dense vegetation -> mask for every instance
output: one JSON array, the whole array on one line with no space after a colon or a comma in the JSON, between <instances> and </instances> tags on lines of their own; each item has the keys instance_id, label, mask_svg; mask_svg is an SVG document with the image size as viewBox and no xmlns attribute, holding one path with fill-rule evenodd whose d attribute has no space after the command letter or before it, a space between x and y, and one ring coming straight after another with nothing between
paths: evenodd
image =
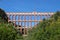
<instances>
[{"instance_id":1,"label":"dense vegetation","mask_svg":"<svg viewBox=\"0 0 60 40\"><path fill-rule=\"evenodd\" d=\"M21 39L22 40L23 38L21 34L17 33L17 31L13 25L13 23L8 23L8 18L4 10L0 9L0 40L16 40Z\"/></svg>"},{"instance_id":2,"label":"dense vegetation","mask_svg":"<svg viewBox=\"0 0 60 40\"><path fill-rule=\"evenodd\" d=\"M48 19L44 19L43 22L40 22L37 27L32 29L33 30L30 30L26 39L24 40L60 40L60 12L59 11L57 12L52 16L50 16L52 17Z\"/></svg>"},{"instance_id":3,"label":"dense vegetation","mask_svg":"<svg viewBox=\"0 0 60 40\"><path fill-rule=\"evenodd\" d=\"M5 11L0 8L0 20L1 18L0 22L8 22L8 18L5 12Z\"/></svg>"}]
</instances>

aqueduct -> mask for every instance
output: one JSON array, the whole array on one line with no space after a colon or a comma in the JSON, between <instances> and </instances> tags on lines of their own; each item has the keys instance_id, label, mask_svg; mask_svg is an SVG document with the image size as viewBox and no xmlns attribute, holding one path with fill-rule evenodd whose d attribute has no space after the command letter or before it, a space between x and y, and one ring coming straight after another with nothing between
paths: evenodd
<instances>
[{"instance_id":1,"label":"aqueduct","mask_svg":"<svg viewBox=\"0 0 60 40\"><path fill-rule=\"evenodd\" d=\"M40 13L40 12L27 12L27 13L20 13L19 11L18 13L11 12L11 13L6 13L10 19L8 19L8 23L9 21L13 22L14 24L21 25L19 27L16 28L19 29L22 32L23 31L23 34L27 34L28 33L28 30L27 30L28 28L32 28L33 26L36 26L38 24L38 22L41 22L43 20L43 18L48 18L54 14L51 12L51 13ZM24 28L24 31L23 31ZM14 25L15 26L15 25ZM21 26L21 27L20 27Z\"/></svg>"}]
</instances>

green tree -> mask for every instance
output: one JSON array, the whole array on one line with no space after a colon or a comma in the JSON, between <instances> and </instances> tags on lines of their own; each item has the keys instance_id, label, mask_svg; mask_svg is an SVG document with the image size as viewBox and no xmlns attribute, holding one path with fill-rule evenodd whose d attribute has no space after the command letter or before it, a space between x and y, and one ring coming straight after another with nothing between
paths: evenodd
<instances>
[{"instance_id":1,"label":"green tree","mask_svg":"<svg viewBox=\"0 0 60 40\"><path fill-rule=\"evenodd\" d=\"M3 20L2 22L5 21L3 22L8 22L8 18L5 12L5 11L0 8L0 19L4 19ZM1 20L0 21L1 22Z\"/></svg>"},{"instance_id":2,"label":"green tree","mask_svg":"<svg viewBox=\"0 0 60 40\"><path fill-rule=\"evenodd\" d=\"M44 18L43 22L40 22L37 27L38 28L33 28L30 32L29 30L28 38L27 36L26 40L60 40L60 12L59 11L55 13L49 20L45 19Z\"/></svg>"},{"instance_id":3,"label":"green tree","mask_svg":"<svg viewBox=\"0 0 60 40\"><path fill-rule=\"evenodd\" d=\"M20 39L23 40L23 39L22 35L17 33L17 31L13 25L13 23L8 23L8 18L4 10L0 9L0 40L16 40Z\"/></svg>"},{"instance_id":4,"label":"green tree","mask_svg":"<svg viewBox=\"0 0 60 40\"><path fill-rule=\"evenodd\" d=\"M1 23L0 26L0 40L16 40L17 33L15 29L14 30L13 25L9 24Z\"/></svg>"}]
</instances>

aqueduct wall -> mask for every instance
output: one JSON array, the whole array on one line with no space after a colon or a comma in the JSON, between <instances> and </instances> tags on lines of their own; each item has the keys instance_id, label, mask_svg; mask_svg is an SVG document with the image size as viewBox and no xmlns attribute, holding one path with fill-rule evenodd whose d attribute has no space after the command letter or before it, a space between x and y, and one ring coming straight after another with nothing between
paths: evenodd
<instances>
[{"instance_id":1,"label":"aqueduct wall","mask_svg":"<svg viewBox=\"0 0 60 40\"><path fill-rule=\"evenodd\" d=\"M18 12L20 13L9 12L11 13L6 13L10 19L8 19L8 23L10 21L14 23L15 25L14 26L17 24L21 26L22 27L18 27L22 33L22 29L24 28L24 34L27 34L28 29L27 31L28 28L32 28L34 24L35 27L39 21L40 23L43 19L44 18L48 19L48 18L54 14L55 13L50 12L52 13L44 13L36 12L32 12L22 13ZM32 23L33 21L34 23L35 24ZM17 23L16 24L16 22L17 22ZM27 23L26 24L26 22L27 22Z\"/></svg>"}]
</instances>

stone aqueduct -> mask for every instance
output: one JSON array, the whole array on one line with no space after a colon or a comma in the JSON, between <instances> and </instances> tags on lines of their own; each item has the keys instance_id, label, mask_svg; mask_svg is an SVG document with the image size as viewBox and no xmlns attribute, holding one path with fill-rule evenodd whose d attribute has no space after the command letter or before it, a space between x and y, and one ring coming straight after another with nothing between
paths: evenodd
<instances>
[{"instance_id":1,"label":"stone aqueduct","mask_svg":"<svg viewBox=\"0 0 60 40\"><path fill-rule=\"evenodd\" d=\"M53 15L54 13L51 12L51 13L40 13L40 12L27 12L27 13L20 13L19 11L18 13L11 12L11 13L6 13L7 15L10 19L8 19L8 23L10 21L13 22L14 24L16 24L16 22L18 22L18 25L21 25L16 27L17 29L19 29L21 33L26 34L28 33L28 30L27 30L28 28L32 28L33 27L33 25L37 25L38 22L41 22L43 20L43 15L45 18L48 18ZM21 16L23 20L21 20ZM29 22L26 24L26 22ZM31 23L34 22L34 24ZM34 17L32 18L32 16ZM23 22L23 24L21 24ZM16 18L16 17L18 17ZM29 18L27 19L27 18ZM11 20L11 19L13 19ZM16 19L18 19L16 20ZM14 25L14 26L16 26ZM23 25L25 25L23 26ZM26 26L26 25L28 25ZM23 16L23 17L22 16ZM26 17L27 16L27 17ZM10 17L11 17L11 18ZM38 18L38 19L37 19ZM39 19L40 18L40 19Z\"/></svg>"}]
</instances>

